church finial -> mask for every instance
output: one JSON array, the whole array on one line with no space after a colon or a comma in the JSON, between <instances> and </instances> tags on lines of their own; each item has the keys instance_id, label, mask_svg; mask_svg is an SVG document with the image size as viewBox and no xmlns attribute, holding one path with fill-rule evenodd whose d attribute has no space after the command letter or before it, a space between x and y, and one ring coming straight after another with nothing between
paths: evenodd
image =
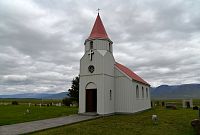
<instances>
[{"instance_id":1,"label":"church finial","mask_svg":"<svg viewBox=\"0 0 200 135\"><path fill-rule=\"evenodd\" d=\"M99 11L102 10L98 8L97 11L99 16Z\"/></svg>"}]
</instances>

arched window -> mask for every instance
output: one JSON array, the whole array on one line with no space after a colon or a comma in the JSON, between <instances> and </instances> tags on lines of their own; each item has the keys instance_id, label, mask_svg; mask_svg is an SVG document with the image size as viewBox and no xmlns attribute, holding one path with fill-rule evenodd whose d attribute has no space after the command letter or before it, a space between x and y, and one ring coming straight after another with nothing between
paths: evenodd
<instances>
[{"instance_id":1,"label":"arched window","mask_svg":"<svg viewBox=\"0 0 200 135\"><path fill-rule=\"evenodd\" d=\"M93 41L90 41L90 49L93 49Z\"/></svg>"},{"instance_id":2,"label":"arched window","mask_svg":"<svg viewBox=\"0 0 200 135\"><path fill-rule=\"evenodd\" d=\"M136 89L136 98L139 98L139 88L137 84Z\"/></svg>"},{"instance_id":3,"label":"arched window","mask_svg":"<svg viewBox=\"0 0 200 135\"><path fill-rule=\"evenodd\" d=\"M109 43L109 50L111 53L111 43Z\"/></svg>"},{"instance_id":4,"label":"arched window","mask_svg":"<svg viewBox=\"0 0 200 135\"><path fill-rule=\"evenodd\" d=\"M142 98L144 98L144 88L142 86Z\"/></svg>"},{"instance_id":5,"label":"arched window","mask_svg":"<svg viewBox=\"0 0 200 135\"><path fill-rule=\"evenodd\" d=\"M146 98L148 98L148 93L149 95L148 91L148 88L146 88Z\"/></svg>"}]
</instances>

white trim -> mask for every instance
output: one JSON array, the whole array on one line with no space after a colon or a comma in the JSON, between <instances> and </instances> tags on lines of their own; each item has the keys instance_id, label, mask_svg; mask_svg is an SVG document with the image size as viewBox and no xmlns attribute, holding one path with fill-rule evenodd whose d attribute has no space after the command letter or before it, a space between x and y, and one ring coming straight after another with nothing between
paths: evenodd
<instances>
[{"instance_id":1,"label":"white trim","mask_svg":"<svg viewBox=\"0 0 200 135\"><path fill-rule=\"evenodd\" d=\"M97 50L102 56L106 56L105 55L107 52L107 50Z\"/></svg>"}]
</instances>

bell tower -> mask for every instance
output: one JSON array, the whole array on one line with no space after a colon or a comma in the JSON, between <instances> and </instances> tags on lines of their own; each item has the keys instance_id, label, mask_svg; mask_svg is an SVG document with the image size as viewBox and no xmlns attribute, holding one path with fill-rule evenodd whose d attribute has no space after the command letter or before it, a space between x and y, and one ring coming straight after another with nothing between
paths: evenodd
<instances>
[{"instance_id":1,"label":"bell tower","mask_svg":"<svg viewBox=\"0 0 200 135\"><path fill-rule=\"evenodd\" d=\"M113 43L109 38L103 24L101 19L99 13L98 13L97 17L91 32L89 37L86 39L84 44L85 46L85 52L91 50L91 49L102 50L106 50L112 53L112 45ZM103 41L108 41L103 43L105 44L95 44L95 40L97 40L97 39Z\"/></svg>"},{"instance_id":2,"label":"bell tower","mask_svg":"<svg viewBox=\"0 0 200 135\"><path fill-rule=\"evenodd\" d=\"M115 61L113 55L113 43L109 38L105 29L102 21L100 17L99 12L91 32L89 36L85 41L84 46L85 44L85 52L83 56L80 61L80 75L79 98L79 113L83 113L92 112L103 115L106 114L114 113L114 93L115 95L114 86L114 67Z\"/></svg>"}]
</instances>

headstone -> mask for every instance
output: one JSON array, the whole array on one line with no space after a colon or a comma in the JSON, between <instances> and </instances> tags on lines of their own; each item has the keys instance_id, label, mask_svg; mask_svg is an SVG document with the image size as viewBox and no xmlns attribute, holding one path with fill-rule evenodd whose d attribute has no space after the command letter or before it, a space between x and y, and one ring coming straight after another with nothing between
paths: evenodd
<instances>
[{"instance_id":1,"label":"headstone","mask_svg":"<svg viewBox=\"0 0 200 135\"><path fill-rule=\"evenodd\" d=\"M41 107L42 105L40 102L39 106Z\"/></svg>"},{"instance_id":2,"label":"headstone","mask_svg":"<svg viewBox=\"0 0 200 135\"><path fill-rule=\"evenodd\" d=\"M200 135L200 120L199 119L196 119L192 120L191 124L194 129L196 130L197 134L198 135Z\"/></svg>"},{"instance_id":3,"label":"headstone","mask_svg":"<svg viewBox=\"0 0 200 135\"><path fill-rule=\"evenodd\" d=\"M31 103L28 103L30 108L31 104Z\"/></svg>"},{"instance_id":4,"label":"headstone","mask_svg":"<svg viewBox=\"0 0 200 135\"><path fill-rule=\"evenodd\" d=\"M30 110L28 109L25 111L28 113L30 113Z\"/></svg>"},{"instance_id":5,"label":"headstone","mask_svg":"<svg viewBox=\"0 0 200 135\"><path fill-rule=\"evenodd\" d=\"M199 109L198 106L194 106L193 109L194 110L198 110Z\"/></svg>"},{"instance_id":6,"label":"headstone","mask_svg":"<svg viewBox=\"0 0 200 135\"><path fill-rule=\"evenodd\" d=\"M165 105L167 109L171 109L176 110L177 108L175 103L166 103L166 105Z\"/></svg>"},{"instance_id":7,"label":"headstone","mask_svg":"<svg viewBox=\"0 0 200 135\"><path fill-rule=\"evenodd\" d=\"M153 116L152 114L152 118L153 124L157 124L158 122L158 116L154 114Z\"/></svg>"},{"instance_id":8,"label":"headstone","mask_svg":"<svg viewBox=\"0 0 200 135\"><path fill-rule=\"evenodd\" d=\"M163 108L165 106L165 102L163 100L162 105Z\"/></svg>"},{"instance_id":9,"label":"headstone","mask_svg":"<svg viewBox=\"0 0 200 135\"><path fill-rule=\"evenodd\" d=\"M182 104L183 108L193 108L193 103L192 99L186 99L182 101Z\"/></svg>"}]
</instances>

